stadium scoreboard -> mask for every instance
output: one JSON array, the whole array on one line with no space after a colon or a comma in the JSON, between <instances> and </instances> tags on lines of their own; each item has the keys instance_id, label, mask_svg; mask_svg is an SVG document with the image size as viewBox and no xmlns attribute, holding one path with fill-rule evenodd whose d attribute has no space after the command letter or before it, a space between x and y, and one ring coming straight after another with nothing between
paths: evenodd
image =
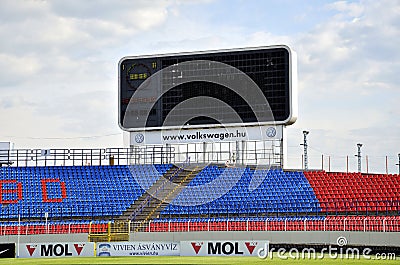
<instances>
[{"instance_id":1,"label":"stadium scoreboard","mask_svg":"<svg viewBox=\"0 0 400 265\"><path fill-rule=\"evenodd\" d=\"M211 97L222 101L230 106L238 115L245 125L257 122L289 125L295 122L297 118L297 102L296 81L297 75L295 54L288 46L276 46L184 53L126 57L122 58L119 63L119 124L122 129L130 131L141 130L148 128L162 128L166 118L178 104L192 98L204 96ZM257 120L252 109L243 98L229 88L217 83L194 80L174 86L174 81L183 73L175 72L172 66L191 61L209 61L221 63L235 68L247 75L258 87L268 102L273 115L273 119ZM217 124L222 124L226 125L232 123L229 119L217 121L211 117L200 116L189 120L187 124L194 125L211 126ZM129 119L144 119L141 128L136 128L129 123ZM216 72L204 69L193 72L193 76L210 75ZM140 107L140 103L150 103L152 109L143 115L144 111ZM148 91L147 96L133 97L140 90L144 91L148 89L159 91ZM163 69L170 69L159 77L152 80L153 76ZM168 91L162 93L164 86L172 87ZM176 127L183 124L171 124ZM231 78L240 78L233 75ZM160 92L162 96L157 96Z\"/></svg>"}]
</instances>

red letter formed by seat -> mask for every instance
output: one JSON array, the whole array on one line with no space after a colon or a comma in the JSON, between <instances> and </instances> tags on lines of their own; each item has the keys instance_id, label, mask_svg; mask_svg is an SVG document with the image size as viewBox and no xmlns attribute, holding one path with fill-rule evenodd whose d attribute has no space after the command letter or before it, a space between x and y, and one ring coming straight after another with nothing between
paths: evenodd
<instances>
[{"instance_id":1,"label":"red letter formed by seat","mask_svg":"<svg viewBox=\"0 0 400 265\"><path fill-rule=\"evenodd\" d=\"M16 181L18 180L0 180L0 203L3 204L11 204L16 203L20 200L22 200L22 183L18 182ZM11 194L13 193L17 194L17 198L13 199L3 199L3 194ZM7 188L5 189L3 188L3 184L7 184L9 183L16 183L16 188Z\"/></svg>"},{"instance_id":2,"label":"red letter formed by seat","mask_svg":"<svg viewBox=\"0 0 400 265\"><path fill-rule=\"evenodd\" d=\"M43 179L41 180L42 188L42 194L43 202L60 202L67 197L66 191L66 187L65 182L62 182L58 179ZM48 198L47 187L47 183L56 183L57 181L60 185L61 193L61 198Z\"/></svg>"}]
</instances>

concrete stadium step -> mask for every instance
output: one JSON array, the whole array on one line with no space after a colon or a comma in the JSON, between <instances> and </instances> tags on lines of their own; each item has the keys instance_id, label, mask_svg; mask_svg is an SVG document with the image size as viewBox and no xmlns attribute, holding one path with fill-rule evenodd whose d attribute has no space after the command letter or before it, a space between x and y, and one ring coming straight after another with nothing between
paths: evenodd
<instances>
[{"instance_id":1,"label":"concrete stadium step","mask_svg":"<svg viewBox=\"0 0 400 265\"><path fill-rule=\"evenodd\" d=\"M182 191L185 187L200 171L198 166L196 167L180 168L173 166L160 178L140 197L116 220L131 220L135 222L140 222L151 219L158 216L161 211Z\"/></svg>"}]
</instances>

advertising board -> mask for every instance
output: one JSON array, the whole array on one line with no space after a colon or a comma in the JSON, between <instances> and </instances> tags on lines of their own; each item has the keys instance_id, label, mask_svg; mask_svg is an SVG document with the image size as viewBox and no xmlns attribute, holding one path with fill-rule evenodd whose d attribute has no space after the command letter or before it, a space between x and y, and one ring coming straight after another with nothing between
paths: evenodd
<instances>
[{"instance_id":1,"label":"advertising board","mask_svg":"<svg viewBox=\"0 0 400 265\"><path fill-rule=\"evenodd\" d=\"M42 258L47 257L51 258L58 257L73 257L94 256L95 254L94 252L95 248L94 243L90 242L78 242L76 243L66 242L52 243L39 243L19 244L19 258Z\"/></svg>"},{"instance_id":2,"label":"advertising board","mask_svg":"<svg viewBox=\"0 0 400 265\"><path fill-rule=\"evenodd\" d=\"M180 256L180 246L179 242L145 242L109 242L97 243L97 251L96 249L97 256Z\"/></svg>"},{"instance_id":3,"label":"advertising board","mask_svg":"<svg viewBox=\"0 0 400 265\"><path fill-rule=\"evenodd\" d=\"M228 240L226 241L181 241L181 256L257 256L260 249L264 249L269 243L269 241L240 241Z\"/></svg>"}]
</instances>

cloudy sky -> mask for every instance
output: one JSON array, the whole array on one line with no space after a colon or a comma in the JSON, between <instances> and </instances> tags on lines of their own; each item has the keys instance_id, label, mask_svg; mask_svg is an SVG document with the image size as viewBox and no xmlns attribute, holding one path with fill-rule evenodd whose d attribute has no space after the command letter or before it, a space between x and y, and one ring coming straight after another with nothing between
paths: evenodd
<instances>
[{"instance_id":1,"label":"cloudy sky","mask_svg":"<svg viewBox=\"0 0 400 265\"><path fill-rule=\"evenodd\" d=\"M309 130L310 164L312 168L321 168L321 155L331 158L332 169L346 170L346 156L349 156L350 170L356 170L356 143L363 143L363 156L369 155L369 171L385 172L385 156L389 156L389 172L398 171L395 165L400 148L400 94L399 90L400 74L400 0L362 1L292 0L247 1L243 0L177 0L173 1L151 0L84 1L0 0L0 141L13 141L16 148L51 148L116 147L123 146L122 133L117 124L117 63L122 56L284 44L291 46L298 53L299 95L299 120L288 129L289 143L289 166L295 168L301 167L302 130Z\"/></svg>"}]
</instances>

